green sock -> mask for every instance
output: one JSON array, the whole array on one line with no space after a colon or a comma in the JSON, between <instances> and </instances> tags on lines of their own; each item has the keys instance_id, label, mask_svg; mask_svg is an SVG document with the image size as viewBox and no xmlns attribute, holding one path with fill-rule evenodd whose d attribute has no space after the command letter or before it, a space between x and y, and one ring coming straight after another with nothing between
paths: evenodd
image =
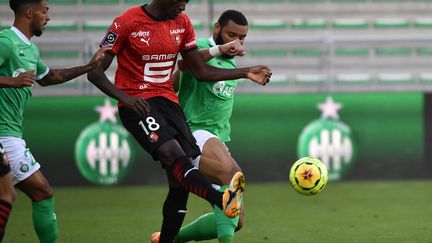
<instances>
[{"instance_id":1,"label":"green sock","mask_svg":"<svg viewBox=\"0 0 432 243\"><path fill-rule=\"evenodd\" d=\"M188 242L193 240L197 241L208 240L217 238L216 229L216 224L215 217L214 213L209 213L203 215L191 223L181 228L174 242L175 243L181 243Z\"/></svg>"},{"instance_id":2,"label":"green sock","mask_svg":"<svg viewBox=\"0 0 432 243\"><path fill-rule=\"evenodd\" d=\"M57 223L56 216L54 212L54 198L50 198L39 202L32 202L33 214L33 224L36 232L41 243L53 243L57 242L58 234L58 228Z\"/></svg>"},{"instance_id":3,"label":"green sock","mask_svg":"<svg viewBox=\"0 0 432 243\"><path fill-rule=\"evenodd\" d=\"M234 236L235 228L236 228L238 224L239 218L238 216L234 218L229 218L225 215L223 211L217 207L214 207L215 218L216 224L216 229L219 242L220 243L230 243L234 242ZM219 191L223 192L227 187L228 189L229 185L222 185Z\"/></svg>"}]
</instances>

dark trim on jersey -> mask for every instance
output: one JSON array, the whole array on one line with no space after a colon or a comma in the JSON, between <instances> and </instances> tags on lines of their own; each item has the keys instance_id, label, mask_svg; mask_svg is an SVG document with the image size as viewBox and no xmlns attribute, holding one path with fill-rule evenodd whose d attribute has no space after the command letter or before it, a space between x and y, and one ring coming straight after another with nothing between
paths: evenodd
<instances>
[{"instance_id":1,"label":"dark trim on jersey","mask_svg":"<svg viewBox=\"0 0 432 243\"><path fill-rule=\"evenodd\" d=\"M156 21L165 21L166 19L159 18L152 15L147 11L146 6L149 4L145 4L141 6L141 8L144 12L146 14L152 19Z\"/></svg>"}]
</instances>

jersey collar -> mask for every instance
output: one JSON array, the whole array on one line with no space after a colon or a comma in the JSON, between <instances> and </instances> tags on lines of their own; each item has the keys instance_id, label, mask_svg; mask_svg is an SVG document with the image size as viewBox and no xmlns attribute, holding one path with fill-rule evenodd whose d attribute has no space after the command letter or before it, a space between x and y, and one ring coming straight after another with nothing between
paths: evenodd
<instances>
[{"instance_id":1,"label":"jersey collar","mask_svg":"<svg viewBox=\"0 0 432 243\"><path fill-rule=\"evenodd\" d=\"M20 39L26 43L26 44L31 45L31 43L29 39L18 29L14 26L10 26L12 27L10 28Z\"/></svg>"},{"instance_id":2,"label":"jersey collar","mask_svg":"<svg viewBox=\"0 0 432 243\"><path fill-rule=\"evenodd\" d=\"M215 39L214 41L213 37L212 35L209 39L210 45L213 46L211 47L216 46Z\"/></svg>"}]
</instances>

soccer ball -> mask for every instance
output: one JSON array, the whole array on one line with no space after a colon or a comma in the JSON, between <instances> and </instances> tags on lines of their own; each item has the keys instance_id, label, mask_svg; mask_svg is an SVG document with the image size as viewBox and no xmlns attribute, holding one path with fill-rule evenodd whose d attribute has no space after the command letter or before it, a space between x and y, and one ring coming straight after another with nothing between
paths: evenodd
<instances>
[{"instance_id":1,"label":"soccer ball","mask_svg":"<svg viewBox=\"0 0 432 243\"><path fill-rule=\"evenodd\" d=\"M302 194L307 195L314 195L321 191L326 186L328 179L328 172L326 167L319 159L310 157L305 157L296 161L291 168L289 177L291 184L296 191Z\"/></svg>"}]
</instances>

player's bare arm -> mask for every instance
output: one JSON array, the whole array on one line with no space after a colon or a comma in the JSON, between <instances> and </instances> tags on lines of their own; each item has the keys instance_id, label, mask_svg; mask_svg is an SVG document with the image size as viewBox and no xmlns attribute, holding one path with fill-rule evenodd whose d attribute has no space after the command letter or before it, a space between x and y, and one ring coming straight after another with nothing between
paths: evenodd
<instances>
[{"instance_id":1,"label":"player's bare arm","mask_svg":"<svg viewBox=\"0 0 432 243\"><path fill-rule=\"evenodd\" d=\"M271 71L267 66L261 65L251 67L247 67L235 69L223 69L214 67L207 64L198 49L187 51L181 53L184 61L188 64L190 70L193 74L199 80L204 80L208 82L226 80L230 80L243 78L247 78L259 84L264 85L268 83L272 75Z\"/></svg>"},{"instance_id":2,"label":"player's bare arm","mask_svg":"<svg viewBox=\"0 0 432 243\"><path fill-rule=\"evenodd\" d=\"M143 117L147 115L150 109L148 103L144 98L131 96L128 95L124 92L113 85L106 75L105 72L111 64L113 60L115 55L111 52L107 51L105 55L100 66L89 72L87 76L88 80L92 83L103 92L107 95L123 103L127 107L133 110Z\"/></svg>"},{"instance_id":3,"label":"player's bare arm","mask_svg":"<svg viewBox=\"0 0 432 243\"><path fill-rule=\"evenodd\" d=\"M9 88L7 87L18 88L25 87L33 85L35 78L34 70L29 70L31 71L24 72L20 74L16 77L0 77L0 88Z\"/></svg>"},{"instance_id":4,"label":"player's bare arm","mask_svg":"<svg viewBox=\"0 0 432 243\"><path fill-rule=\"evenodd\" d=\"M111 47L101 47L94 55L88 64L80 66L62 69L50 69L49 73L42 79L37 81L41 86L45 86L59 84L66 82L86 73L100 66L107 50L110 50Z\"/></svg>"}]
</instances>

